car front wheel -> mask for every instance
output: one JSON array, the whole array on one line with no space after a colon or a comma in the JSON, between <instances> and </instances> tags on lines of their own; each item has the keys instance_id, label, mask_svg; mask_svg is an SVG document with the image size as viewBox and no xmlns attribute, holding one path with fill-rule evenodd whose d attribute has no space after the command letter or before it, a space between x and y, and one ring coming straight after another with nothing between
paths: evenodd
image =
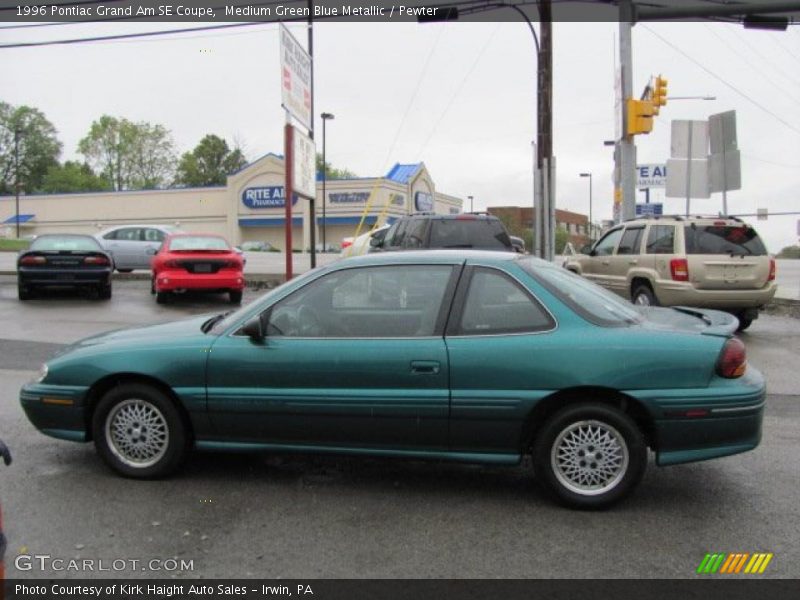
<instances>
[{"instance_id":1,"label":"car front wheel","mask_svg":"<svg viewBox=\"0 0 800 600\"><path fill-rule=\"evenodd\" d=\"M626 413L605 404L586 403L569 406L558 412L547 420L537 436L533 450L535 475L562 503L575 508L590 509L605 508L621 500L633 490L642 478L647 464L647 447L643 436L636 424Z\"/></svg>"},{"instance_id":2,"label":"car front wheel","mask_svg":"<svg viewBox=\"0 0 800 600\"><path fill-rule=\"evenodd\" d=\"M126 477L139 478L152 478L165 476L176 470L184 460L188 445L187 432L177 408L167 396L156 388L142 384L130 383L115 387L102 397L93 416L93 435L96 449L105 462L113 469Z\"/></svg>"}]
</instances>

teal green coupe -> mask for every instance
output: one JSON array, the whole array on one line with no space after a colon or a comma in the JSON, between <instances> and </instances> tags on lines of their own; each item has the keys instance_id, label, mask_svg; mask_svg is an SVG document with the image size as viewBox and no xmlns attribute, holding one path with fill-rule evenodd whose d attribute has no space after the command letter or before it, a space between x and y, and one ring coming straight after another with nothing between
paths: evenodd
<instances>
[{"instance_id":1,"label":"teal green coupe","mask_svg":"<svg viewBox=\"0 0 800 600\"><path fill-rule=\"evenodd\" d=\"M543 261L515 254L458 250L376 254L345 260L306 273L232 313L106 333L77 342L44 365L37 380L21 388L21 404L32 423L44 433L62 439L94 442L101 457L121 475L139 478L162 477L178 469L190 449L335 453L457 460L513 466L530 453L537 479L563 503L584 509L606 506L626 496L641 481L650 448L661 466L726 456L754 449L760 441L766 386L761 374L746 363L744 344L732 335L739 323L728 313L688 308L636 307L584 279Z\"/></svg>"}]
</instances>

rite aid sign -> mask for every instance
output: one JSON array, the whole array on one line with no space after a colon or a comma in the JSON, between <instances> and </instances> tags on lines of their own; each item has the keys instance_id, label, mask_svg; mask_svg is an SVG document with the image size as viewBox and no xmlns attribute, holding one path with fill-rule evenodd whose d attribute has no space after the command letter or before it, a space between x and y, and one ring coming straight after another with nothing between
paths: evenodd
<instances>
[{"instance_id":1,"label":"rite aid sign","mask_svg":"<svg viewBox=\"0 0 800 600\"><path fill-rule=\"evenodd\" d=\"M284 186L264 186L262 187L252 187L244 189L242 193L242 203L249 208L254 209L285 208L285 191ZM293 207L297 202L298 198L294 195L292 203Z\"/></svg>"},{"instance_id":2,"label":"rite aid sign","mask_svg":"<svg viewBox=\"0 0 800 600\"><path fill-rule=\"evenodd\" d=\"M666 187L666 181L667 167L663 164L645 164L637 166L637 187L642 188Z\"/></svg>"}]
</instances>

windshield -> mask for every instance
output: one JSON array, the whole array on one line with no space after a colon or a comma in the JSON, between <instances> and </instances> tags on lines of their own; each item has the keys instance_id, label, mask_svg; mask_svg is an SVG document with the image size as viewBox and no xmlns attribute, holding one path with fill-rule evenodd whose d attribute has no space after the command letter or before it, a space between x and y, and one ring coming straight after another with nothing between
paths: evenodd
<instances>
[{"instance_id":1,"label":"windshield","mask_svg":"<svg viewBox=\"0 0 800 600\"><path fill-rule=\"evenodd\" d=\"M62 251L89 252L100 251L102 250L98 243L94 238L87 236L40 236L33 241L29 249L33 251Z\"/></svg>"},{"instance_id":2,"label":"windshield","mask_svg":"<svg viewBox=\"0 0 800 600\"><path fill-rule=\"evenodd\" d=\"M699 226L693 224L685 226L686 254L725 254L762 256L767 254L766 248L755 230L751 227L745 225L723 226Z\"/></svg>"},{"instance_id":3,"label":"windshield","mask_svg":"<svg viewBox=\"0 0 800 600\"><path fill-rule=\"evenodd\" d=\"M603 326L620 326L642 322L643 318L633 305L607 290L565 269L530 258L520 259L519 264L548 290L578 314L590 322Z\"/></svg>"},{"instance_id":4,"label":"windshield","mask_svg":"<svg viewBox=\"0 0 800 600\"><path fill-rule=\"evenodd\" d=\"M227 251L231 249L223 238L212 236L180 236L171 238L169 245L169 251L204 251L208 250L219 251Z\"/></svg>"}]
</instances>

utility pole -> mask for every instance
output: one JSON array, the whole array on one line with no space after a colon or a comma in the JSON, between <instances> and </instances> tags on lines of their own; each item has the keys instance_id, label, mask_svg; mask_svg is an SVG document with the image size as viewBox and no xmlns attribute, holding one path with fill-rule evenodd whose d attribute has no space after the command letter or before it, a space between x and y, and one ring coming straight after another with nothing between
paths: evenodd
<instances>
[{"instance_id":1,"label":"utility pole","mask_svg":"<svg viewBox=\"0 0 800 600\"><path fill-rule=\"evenodd\" d=\"M19 204L20 190L19 167L19 146L20 132L19 123L15 127L15 133L14 137L15 143L15 193L16 231L16 238L20 239L20 211Z\"/></svg>"},{"instance_id":2,"label":"utility pole","mask_svg":"<svg viewBox=\"0 0 800 600\"><path fill-rule=\"evenodd\" d=\"M308 0L308 51L310 59L311 92L310 105L310 112L309 137L313 144L314 138L314 68L313 43L313 28L314 0ZM313 270L316 266L316 220L315 199L312 195L309 200L310 242L310 266ZM291 202L291 198L287 197L287 202Z\"/></svg>"},{"instance_id":3,"label":"utility pole","mask_svg":"<svg viewBox=\"0 0 800 600\"><path fill-rule=\"evenodd\" d=\"M632 38L632 31L634 16L632 0L620 0L619 5L620 66L621 70L622 102L622 135L618 147L619 152L615 155L619 161L617 168L619 172L619 188L621 192L621 209L620 214L614 216L617 222L635 218L635 176L636 152L634 138L627 130L628 117L627 112L627 99L633 97Z\"/></svg>"},{"instance_id":4,"label":"utility pole","mask_svg":"<svg viewBox=\"0 0 800 600\"><path fill-rule=\"evenodd\" d=\"M554 191L555 183L555 163L552 153L553 148L552 139L552 23L551 0L538 0L541 43L538 54L537 79L537 168L539 180L535 187L535 196L538 196L537 208L535 218L541 223L535 227L540 236L535 242L536 255L545 260L552 260L554 255L555 227Z\"/></svg>"}]
</instances>

